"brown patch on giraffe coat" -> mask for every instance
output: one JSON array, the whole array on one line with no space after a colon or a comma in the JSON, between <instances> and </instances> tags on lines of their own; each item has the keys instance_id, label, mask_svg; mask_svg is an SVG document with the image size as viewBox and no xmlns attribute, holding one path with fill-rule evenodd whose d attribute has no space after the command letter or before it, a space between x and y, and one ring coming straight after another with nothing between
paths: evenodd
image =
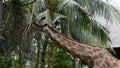
<instances>
[{"instance_id":1,"label":"brown patch on giraffe coat","mask_svg":"<svg viewBox=\"0 0 120 68\"><path fill-rule=\"evenodd\" d=\"M77 48L77 45L73 45L70 41L65 42L67 43L66 46L72 48Z\"/></svg>"},{"instance_id":2,"label":"brown patch on giraffe coat","mask_svg":"<svg viewBox=\"0 0 120 68\"><path fill-rule=\"evenodd\" d=\"M103 52L100 52L98 53L99 57L103 59L103 54L104 56Z\"/></svg>"},{"instance_id":3,"label":"brown patch on giraffe coat","mask_svg":"<svg viewBox=\"0 0 120 68\"><path fill-rule=\"evenodd\" d=\"M99 58L96 54L94 57L93 55L93 60L97 60Z\"/></svg>"},{"instance_id":4,"label":"brown patch on giraffe coat","mask_svg":"<svg viewBox=\"0 0 120 68\"><path fill-rule=\"evenodd\" d=\"M75 43L70 40L68 40L67 43L69 47L74 47L79 46L77 44L79 43Z\"/></svg>"},{"instance_id":5,"label":"brown patch on giraffe coat","mask_svg":"<svg viewBox=\"0 0 120 68\"><path fill-rule=\"evenodd\" d=\"M113 61L115 60L111 57L109 57L110 62L111 61Z\"/></svg>"},{"instance_id":6,"label":"brown patch on giraffe coat","mask_svg":"<svg viewBox=\"0 0 120 68\"><path fill-rule=\"evenodd\" d=\"M91 46L87 46L86 49L88 49L88 50L93 48Z\"/></svg>"},{"instance_id":7,"label":"brown patch on giraffe coat","mask_svg":"<svg viewBox=\"0 0 120 68\"><path fill-rule=\"evenodd\" d=\"M97 52L102 50L103 49L99 47L95 47L93 50L93 52Z\"/></svg>"},{"instance_id":8,"label":"brown patch on giraffe coat","mask_svg":"<svg viewBox=\"0 0 120 68\"><path fill-rule=\"evenodd\" d=\"M105 63L102 63L100 68L106 68L107 67Z\"/></svg>"},{"instance_id":9,"label":"brown patch on giraffe coat","mask_svg":"<svg viewBox=\"0 0 120 68\"><path fill-rule=\"evenodd\" d=\"M65 41L68 40L69 42L69 39L63 37L62 39Z\"/></svg>"},{"instance_id":10,"label":"brown patch on giraffe coat","mask_svg":"<svg viewBox=\"0 0 120 68\"><path fill-rule=\"evenodd\" d=\"M101 64L100 60L96 60L95 63L96 66L100 66L100 62Z\"/></svg>"},{"instance_id":11,"label":"brown patch on giraffe coat","mask_svg":"<svg viewBox=\"0 0 120 68\"><path fill-rule=\"evenodd\" d=\"M85 52L87 55L92 56L93 55L93 51L90 50Z\"/></svg>"},{"instance_id":12,"label":"brown patch on giraffe coat","mask_svg":"<svg viewBox=\"0 0 120 68\"><path fill-rule=\"evenodd\" d=\"M74 54L79 54L83 53L83 52L85 48L78 45L74 45L76 46L70 46L70 49L74 51L76 53Z\"/></svg>"},{"instance_id":13,"label":"brown patch on giraffe coat","mask_svg":"<svg viewBox=\"0 0 120 68\"><path fill-rule=\"evenodd\" d=\"M106 65L107 66L111 66L110 62L107 61L109 60L104 60L104 62Z\"/></svg>"},{"instance_id":14,"label":"brown patch on giraffe coat","mask_svg":"<svg viewBox=\"0 0 120 68\"><path fill-rule=\"evenodd\" d=\"M84 53L85 49L85 47L84 46L76 45L76 51Z\"/></svg>"},{"instance_id":15,"label":"brown patch on giraffe coat","mask_svg":"<svg viewBox=\"0 0 120 68\"><path fill-rule=\"evenodd\" d=\"M61 38L61 35L60 34L56 34L56 38Z\"/></svg>"},{"instance_id":16,"label":"brown patch on giraffe coat","mask_svg":"<svg viewBox=\"0 0 120 68\"><path fill-rule=\"evenodd\" d=\"M72 42L70 43L74 45L78 44L79 43Z\"/></svg>"},{"instance_id":17,"label":"brown patch on giraffe coat","mask_svg":"<svg viewBox=\"0 0 120 68\"><path fill-rule=\"evenodd\" d=\"M80 58L89 63L91 62L91 59L90 58L92 57L88 56L81 55L81 57Z\"/></svg>"},{"instance_id":18,"label":"brown patch on giraffe coat","mask_svg":"<svg viewBox=\"0 0 120 68\"><path fill-rule=\"evenodd\" d=\"M118 67L118 64L116 63L112 63L113 67Z\"/></svg>"},{"instance_id":19,"label":"brown patch on giraffe coat","mask_svg":"<svg viewBox=\"0 0 120 68\"><path fill-rule=\"evenodd\" d=\"M104 55L104 60L106 60L108 62L109 61L109 57L105 56Z\"/></svg>"}]
</instances>

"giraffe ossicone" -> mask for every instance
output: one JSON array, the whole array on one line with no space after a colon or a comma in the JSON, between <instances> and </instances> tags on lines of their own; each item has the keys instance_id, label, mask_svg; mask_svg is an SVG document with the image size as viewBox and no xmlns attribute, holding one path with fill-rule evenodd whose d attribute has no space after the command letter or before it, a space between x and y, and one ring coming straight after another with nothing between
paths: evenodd
<instances>
[{"instance_id":1,"label":"giraffe ossicone","mask_svg":"<svg viewBox=\"0 0 120 68\"><path fill-rule=\"evenodd\" d=\"M105 49L99 46L90 45L88 44L80 43L79 41L72 39L69 38L60 33L55 30L50 26L48 24L44 24L46 23L42 20L40 20L36 22L33 23L39 27L42 27L44 32L57 44L62 48L66 50L71 54L79 58L90 66L90 67L95 68L120 68L120 60L119 60L116 58L110 53Z\"/></svg>"}]
</instances>

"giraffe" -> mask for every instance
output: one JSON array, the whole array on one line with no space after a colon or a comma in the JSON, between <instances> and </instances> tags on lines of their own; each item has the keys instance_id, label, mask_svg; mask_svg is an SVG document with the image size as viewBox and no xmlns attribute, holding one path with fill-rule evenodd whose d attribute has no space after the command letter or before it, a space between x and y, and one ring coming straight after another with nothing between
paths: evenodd
<instances>
[{"instance_id":1,"label":"giraffe","mask_svg":"<svg viewBox=\"0 0 120 68\"><path fill-rule=\"evenodd\" d=\"M64 49L71 54L79 58L84 62L88 64L91 68L120 68L120 60L119 60L113 56L112 55L111 53L110 53L105 49L99 46L91 45L83 43L81 43L78 41L67 37L53 29L50 25L46 24L43 19L41 20L39 20L32 23L35 25L48 35L52 40L62 48Z\"/></svg>"}]
</instances>

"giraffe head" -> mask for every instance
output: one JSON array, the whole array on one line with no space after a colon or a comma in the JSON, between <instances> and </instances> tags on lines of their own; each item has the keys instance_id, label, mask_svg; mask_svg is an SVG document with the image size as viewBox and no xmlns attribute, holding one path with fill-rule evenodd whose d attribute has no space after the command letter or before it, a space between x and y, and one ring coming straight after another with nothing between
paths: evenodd
<instances>
[{"instance_id":1,"label":"giraffe head","mask_svg":"<svg viewBox=\"0 0 120 68\"><path fill-rule=\"evenodd\" d=\"M32 23L35 25L39 27L42 27L46 25L46 23L44 21L46 17L42 17L41 19L34 22Z\"/></svg>"},{"instance_id":2,"label":"giraffe head","mask_svg":"<svg viewBox=\"0 0 120 68\"><path fill-rule=\"evenodd\" d=\"M45 23L45 18L47 17L43 17L39 20L36 20L32 22L33 26L32 24L33 28L35 28L35 31L38 31L38 27L40 31L42 31L44 27L44 26L48 25ZM37 27L36 28L36 26L37 26Z\"/></svg>"}]
</instances>

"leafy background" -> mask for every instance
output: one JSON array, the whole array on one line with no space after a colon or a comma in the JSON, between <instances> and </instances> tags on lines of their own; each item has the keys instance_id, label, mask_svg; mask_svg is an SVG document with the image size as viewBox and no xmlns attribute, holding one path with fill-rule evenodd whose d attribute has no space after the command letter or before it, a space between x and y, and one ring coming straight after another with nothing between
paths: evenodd
<instances>
[{"instance_id":1,"label":"leafy background","mask_svg":"<svg viewBox=\"0 0 120 68\"><path fill-rule=\"evenodd\" d=\"M0 16L2 16L2 19L0 19L0 68L83 68L84 65L81 65L84 63L74 56L70 55L70 54L59 47L51 40L50 40L48 36L32 25L32 21L38 20L42 18L42 17L46 17L45 22L50 25L59 32L69 37L77 40L81 42L96 45L100 45L106 48L106 47L112 49L109 44L110 40L108 36L110 32L106 29L99 23L93 17L97 15L103 17L106 21L115 22L117 23L120 22L120 14L119 10L115 8L107 2L103 2L102 0L55 0L4 0L0 0L0 4L4 7L0 7L2 12L3 12Z\"/></svg>"}]
</instances>

